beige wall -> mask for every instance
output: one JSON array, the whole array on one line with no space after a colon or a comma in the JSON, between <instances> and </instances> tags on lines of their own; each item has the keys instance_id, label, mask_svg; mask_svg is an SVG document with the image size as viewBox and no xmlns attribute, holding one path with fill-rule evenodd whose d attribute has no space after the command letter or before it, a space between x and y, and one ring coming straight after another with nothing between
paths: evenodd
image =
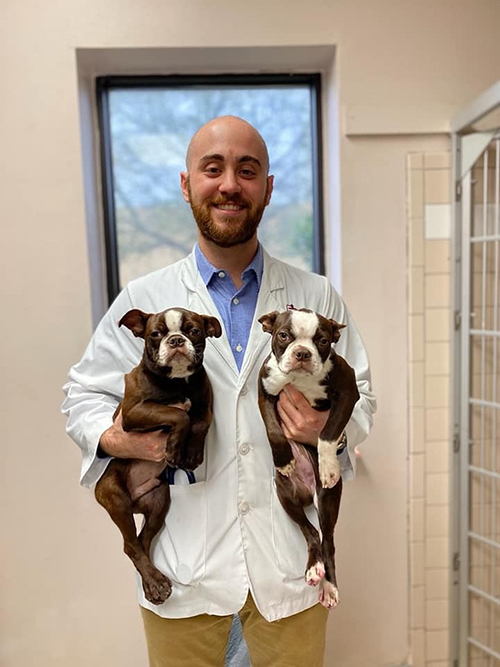
<instances>
[{"instance_id":1,"label":"beige wall","mask_svg":"<svg viewBox=\"0 0 500 667\"><path fill-rule=\"evenodd\" d=\"M411 642L414 667L446 667L450 659L450 618L452 585L452 553L450 535L451 522L450 503L450 472L452 468L452 449L450 443L450 367L452 330L450 276L451 167L450 152L437 153L410 153L407 166L409 253L409 356L410 380L409 408L410 420L410 482Z\"/></svg>"},{"instance_id":2,"label":"beige wall","mask_svg":"<svg viewBox=\"0 0 500 667\"><path fill-rule=\"evenodd\" d=\"M54 1L4 0L1 7L2 158L3 302L3 381L4 439L1 487L4 512L1 569L0 663L6 667L106 665L138 666L146 663L131 567L121 552L120 538L88 491L78 488L79 454L63 433L63 419L58 413L67 368L81 355L92 329L75 48L92 47L173 47L338 45L337 80L343 129L340 138L343 292L362 331L371 357L379 411L373 435L362 451L359 478L346 489L338 538L339 568L343 602L331 615L327 664L345 667L398 666L410 655L409 576L408 399L407 338L405 158L408 152L441 152L449 147L445 133L451 114L496 80L500 73L499 1L390 0L288 1L240 3L226 1L90 0Z\"/></svg>"}]
</instances>

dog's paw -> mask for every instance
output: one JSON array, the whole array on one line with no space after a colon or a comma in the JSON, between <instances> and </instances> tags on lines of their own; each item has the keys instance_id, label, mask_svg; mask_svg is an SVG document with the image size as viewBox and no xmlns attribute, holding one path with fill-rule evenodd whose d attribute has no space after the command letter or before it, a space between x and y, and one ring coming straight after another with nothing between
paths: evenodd
<instances>
[{"instance_id":1,"label":"dog's paw","mask_svg":"<svg viewBox=\"0 0 500 667\"><path fill-rule=\"evenodd\" d=\"M319 601L325 608L329 610L335 608L339 603L339 593L337 587L332 583L325 579L321 580L321 586L319 596Z\"/></svg>"},{"instance_id":2,"label":"dog's paw","mask_svg":"<svg viewBox=\"0 0 500 667\"><path fill-rule=\"evenodd\" d=\"M325 570L324 565L321 561L317 561L313 566L308 569L306 573L305 578L307 585L312 586L316 586L323 579L325 575Z\"/></svg>"},{"instance_id":3,"label":"dog's paw","mask_svg":"<svg viewBox=\"0 0 500 667\"><path fill-rule=\"evenodd\" d=\"M152 604L159 605L166 601L172 593L172 585L170 579L159 571L155 569L145 579L143 576L143 587L146 599L152 603Z\"/></svg>"},{"instance_id":4,"label":"dog's paw","mask_svg":"<svg viewBox=\"0 0 500 667\"><path fill-rule=\"evenodd\" d=\"M187 412L190 410L192 405L190 399L186 398L184 401L177 403L170 404L170 407L172 407L183 410Z\"/></svg>"},{"instance_id":5,"label":"dog's paw","mask_svg":"<svg viewBox=\"0 0 500 667\"><path fill-rule=\"evenodd\" d=\"M338 482L341 476L340 472L340 466L337 462L337 466L324 466L322 469L321 465L319 471L321 484L323 488L333 488Z\"/></svg>"},{"instance_id":6,"label":"dog's paw","mask_svg":"<svg viewBox=\"0 0 500 667\"><path fill-rule=\"evenodd\" d=\"M323 488L332 488L339 480L341 476L341 467L335 452L330 445L332 443L327 443L320 440L318 444L318 462L320 482Z\"/></svg>"},{"instance_id":7,"label":"dog's paw","mask_svg":"<svg viewBox=\"0 0 500 667\"><path fill-rule=\"evenodd\" d=\"M282 475L286 477L290 477L294 471L296 463L295 459L292 459L289 463L284 466L281 466L276 468L278 472Z\"/></svg>"},{"instance_id":8,"label":"dog's paw","mask_svg":"<svg viewBox=\"0 0 500 667\"><path fill-rule=\"evenodd\" d=\"M170 447L167 445L165 452L165 461L169 466L175 468L180 466L181 460L181 453L179 447Z\"/></svg>"},{"instance_id":9,"label":"dog's paw","mask_svg":"<svg viewBox=\"0 0 500 667\"><path fill-rule=\"evenodd\" d=\"M184 469L192 471L199 467L203 463L204 455L203 449L202 451L188 451L183 458L182 462L182 466Z\"/></svg>"}]
</instances>

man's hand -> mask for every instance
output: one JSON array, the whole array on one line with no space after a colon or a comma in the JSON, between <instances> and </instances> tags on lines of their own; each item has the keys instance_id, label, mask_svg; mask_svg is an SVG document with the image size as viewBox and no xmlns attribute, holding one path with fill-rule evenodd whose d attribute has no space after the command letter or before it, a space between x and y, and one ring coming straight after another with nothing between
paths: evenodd
<instances>
[{"instance_id":1,"label":"man's hand","mask_svg":"<svg viewBox=\"0 0 500 667\"><path fill-rule=\"evenodd\" d=\"M122 414L120 410L112 426L103 433L100 439L99 444L102 450L110 456L121 458L139 459L156 462L161 462L165 460L166 446L168 435L161 431L156 431L145 433L140 433L131 431L125 432L122 427Z\"/></svg>"},{"instance_id":2,"label":"man's hand","mask_svg":"<svg viewBox=\"0 0 500 667\"><path fill-rule=\"evenodd\" d=\"M279 396L279 400L277 405L278 413L281 419L283 432L287 438L300 443L317 446L318 438L326 423L329 415L329 411L320 412L312 407L302 393L289 384L284 387Z\"/></svg>"}]
</instances>

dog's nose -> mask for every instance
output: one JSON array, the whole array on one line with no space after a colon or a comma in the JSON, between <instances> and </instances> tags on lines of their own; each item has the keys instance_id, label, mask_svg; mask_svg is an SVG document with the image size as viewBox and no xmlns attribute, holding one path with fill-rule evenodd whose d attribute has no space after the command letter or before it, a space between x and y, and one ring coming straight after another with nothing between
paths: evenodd
<instances>
[{"instance_id":1,"label":"dog's nose","mask_svg":"<svg viewBox=\"0 0 500 667\"><path fill-rule=\"evenodd\" d=\"M181 347L184 343L184 338L181 336L173 336L168 339L168 345L174 348L177 347Z\"/></svg>"},{"instance_id":2,"label":"dog's nose","mask_svg":"<svg viewBox=\"0 0 500 667\"><path fill-rule=\"evenodd\" d=\"M300 361L308 361L311 357L311 352L305 348L298 348L298 349L294 351L294 355L297 360Z\"/></svg>"}]
</instances>

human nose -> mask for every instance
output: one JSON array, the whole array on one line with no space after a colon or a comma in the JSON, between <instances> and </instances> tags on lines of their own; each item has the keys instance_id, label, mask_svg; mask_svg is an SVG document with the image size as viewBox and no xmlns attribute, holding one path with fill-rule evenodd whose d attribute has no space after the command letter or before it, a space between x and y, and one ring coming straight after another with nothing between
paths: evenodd
<instances>
[{"instance_id":1,"label":"human nose","mask_svg":"<svg viewBox=\"0 0 500 667\"><path fill-rule=\"evenodd\" d=\"M238 181L236 173L231 169L227 169L223 174L219 187L219 191L228 195L239 194L241 191L241 187Z\"/></svg>"}]
</instances>

